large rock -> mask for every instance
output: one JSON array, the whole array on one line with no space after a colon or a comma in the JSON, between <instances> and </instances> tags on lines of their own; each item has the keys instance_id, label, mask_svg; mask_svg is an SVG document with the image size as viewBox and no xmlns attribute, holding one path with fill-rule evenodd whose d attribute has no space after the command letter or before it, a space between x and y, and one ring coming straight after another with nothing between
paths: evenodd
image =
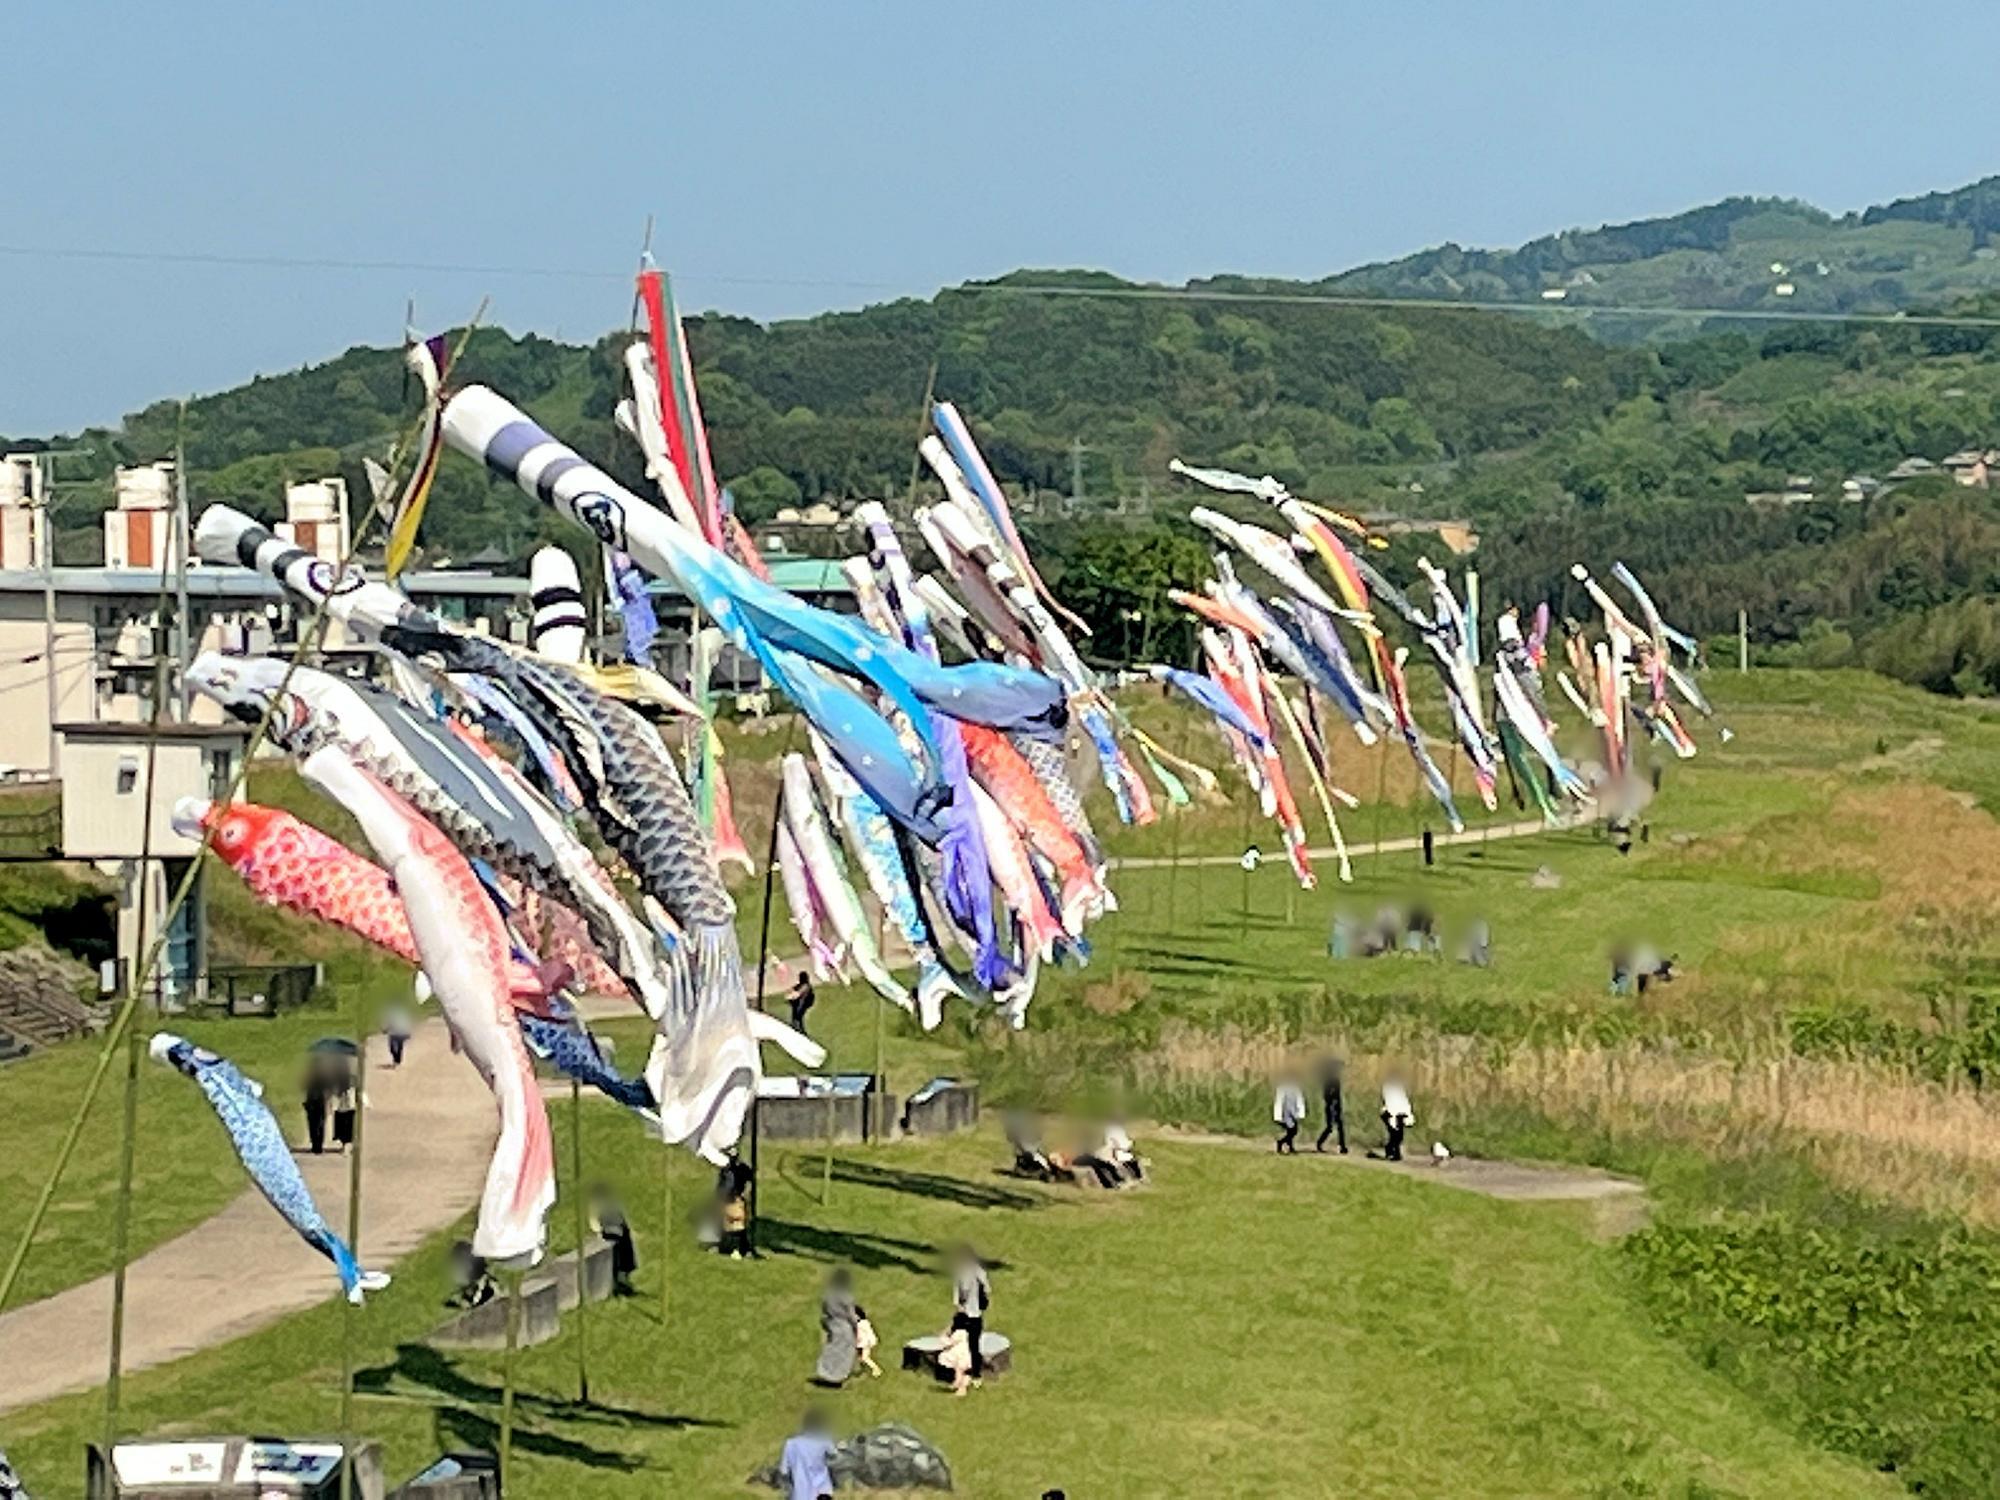
<instances>
[{"instance_id":1,"label":"large rock","mask_svg":"<svg viewBox=\"0 0 2000 1500\"><path fill-rule=\"evenodd\" d=\"M886 1423L857 1434L838 1444L829 1467L837 1489L931 1490L952 1491L953 1485L947 1461L926 1439L904 1423ZM785 1486L774 1464L754 1472L751 1481L777 1490Z\"/></svg>"}]
</instances>

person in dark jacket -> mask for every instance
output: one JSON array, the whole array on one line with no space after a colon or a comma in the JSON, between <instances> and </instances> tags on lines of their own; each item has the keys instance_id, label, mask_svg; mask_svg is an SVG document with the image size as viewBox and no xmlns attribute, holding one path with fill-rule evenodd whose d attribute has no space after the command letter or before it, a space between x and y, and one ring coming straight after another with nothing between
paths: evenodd
<instances>
[{"instance_id":1,"label":"person in dark jacket","mask_svg":"<svg viewBox=\"0 0 2000 1500\"><path fill-rule=\"evenodd\" d=\"M309 1061L304 1083L304 1106L309 1150L314 1155L323 1154L329 1113L335 1082L323 1061L316 1057Z\"/></svg>"},{"instance_id":2,"label":"person in dark jacket","mask_svg":"<svg viewBox=\"0 0 2000 1500\"><path fill-rule=\"evenodd\" d=\"M792 1028L802 1034L806 1034L806 1015L816 1002L816 996L809 975L802 969L797 976L788 994Z\"/></svg>"},{"instance_id":3,"label":"person in dark jacket","mask_svg":"<svg viewBox=\"0 0 2000 1500\"><path fill-rule=\"evenodd\" d=\"M1317 1070L1324 1112L1325 1123L1317 1139L1315 1149L1324 1154L1329 1137L1337 1137L1339 1154L1349 1154L1345 1130L1342 1089L1344 1066L1340 1058L1328 1056L1322 1059Z\"/></svg>"},{"instance_id":4,"label":"person in dark jacket","mask_svg":"<svg viewBox=\"0 0 2000 1500\"><path fill-rule=\"evenodd\" d=\"M613 1295L623 1297L635 1295L632 1278L637 1268L636 1243L628 1220L619 1201L608 1185L600 1183L592 1188L590 1214L592 1226L612 1249Z\"/></svg>"}]
</instances>

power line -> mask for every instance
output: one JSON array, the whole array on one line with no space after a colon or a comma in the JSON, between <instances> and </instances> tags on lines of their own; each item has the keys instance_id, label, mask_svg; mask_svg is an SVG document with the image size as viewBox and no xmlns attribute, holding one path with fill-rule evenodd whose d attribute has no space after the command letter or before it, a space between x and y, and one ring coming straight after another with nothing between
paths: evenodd
<instances>
[{"instance_id":1,"label":"power line","mask_svg":"<svg viewBox=\"0 0 2000 1500\"><path fill-rule=\"evenodd\" d=\"M1083 286L1028 282L973 282L939 289L939 296L1008 296L1087 300L1117 300L1429 311L1475 311L1575 317L1691 318L1780 323L1839 323L1939 327L2000 328L2000 316L1950 314L1595 303L1567 301L1458 298L1162 286ZM158 251L0 244L0 257L46 261L81 260L135 264L172 264L221 268L482 276L617 283L628 281L629 272L570 267ZM876 292L902 297L916 296L898 284L850 279L758 277L685 271L687 279L729 286Z\"/></svg>"}]
</instances>

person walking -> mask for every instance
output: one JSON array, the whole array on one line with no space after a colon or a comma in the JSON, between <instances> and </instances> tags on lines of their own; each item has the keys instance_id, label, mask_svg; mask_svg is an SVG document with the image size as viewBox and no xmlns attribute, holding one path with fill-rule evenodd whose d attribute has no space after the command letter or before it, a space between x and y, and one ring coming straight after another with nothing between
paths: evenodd
<instances>
[{"instance_id":1,"label":"person walking","mask_svg":"<svg viewBox=\"0 0 2000 1500\"><path fill-rule=\"evenodd\" d=\"M1316 1151L1324 1154L1329 1137L1337 1137L1338 1154L1349 1154L1345 1129L1342 1088L1344 1066L1340 1058L1329 1056L1322 1060L1319 1070L1319 1082L1324 1114L1324 1124L1315 1144Z\"/></svg>"},{"instance_id":2,"label":"person walking","mask_svg":"<svg viewBox=\"0 0 2000 1500\"><path fill-rule=\"evenodd\" d=\"M856 1307L857 1321L855 1329L856 1357L860 1365L867 1370L872 1378L880 1378L883 1372L873 1355L879 1344L879 1337L865 1309L857 1303Z\"/></svg>"},{"instance_id":3,"label":"person walking","mask_svg":"<svg viewBox=\"0 0 2000 1500\"><path fill-rule=\"evenodd\" d=\"M788 1500L834 1500L834 1487L829 1463L835 1452L825 1416L816 1409L809 1409L804 1415L799 1432L784 1443L779 1464L779 1475L787 1487Z\"/></svg>"},{"instance_id":4,"label":"person walking","mask_svg":"<svg viewBox=\"0 0 2000 1500\"><path fill-rule=\"evenodd\" d=\"M857 1359L859 1345L858 1330L861 1318L853 1293L851 1272L845 1267L836 1267L830 1275L822 1294L820 1309L822 1342L813 1377L817 1383L838 1388L852 1375Z\"/></svg>"},{"instance_id":5,"label":"person walking","mask_svg":"<svg viewBox=\"0 0 2000 1500\"><path fill-rule=\"evenodd\" d=\"M324 1149L328 1112L331 1095L331 1080L324 1064L318 1058L310 1059L305 1079L303 1107L306 1120L308 1144L311 1155L322 1155Z\"/></svg>"},{"instance_id":6,"label":"person walking","mask_svg":"<svg viewBox=\"0 0 2000 1500\"><path fill-rule=\"evenodd\" d=\"M1405 1084L1397 1074L1391 1073L1385 1077L1382 1089L1382 1103L1381 1116L1385 1129L1384 1159L1390 1161L1402 1161L1402 1145L1407 1129L1414 1124L1414 1118Z\"/></svg>"},{"instance_id":7,"label":"person walking","mask_svg":"<svg viewBox=\"0 0 2000 1500\"><path fill-rule=\"evenodd\" d=\"M753 1253L750 1231L749 1198L753 1181L752 1170L732 1147L718 1172L717 1193L721 1231L717 1246L718 1252L733 1259L741 1259Z\"/></svg>"},{"instance_id":8,"label":"person walking","mask_svg":"<svg viewBox=\"0 0 2000 1500\"><path fill-rule=\"evenodd\" d=\"M409 1011L400 1005L393 1005L386 1011L383 1029L390 1056L390 1067L399 1069L403 1062L405 1051L413 1030L413 1023Z\"/></svg>"},{"instance_id":9,"label":"person walking","mask_svg":"<svg viewBox=\"0 0 2000 1500\"><path fill-rule=\"evenodd\" d=\"M802 969L797 975L788 995L792 1027L802 1035L806 1034L806 1014L815 1005L816 997L809 975Z\"/></svg>"},{"instance_id":10,"label":"person walking","mask_svg":"<svg viewBox=\"0 0 2000 1500\"><path fill-rule=\"evenodd\" d=\"M1296 1154L1296 1138L1306 1113L1306 1103L1303 1091L1294 1077L1286 1075L1277 1082L1272 1109L1272 1117L1279 1130L1275 1149L1280 1154Z\"/></svg>"},{"instance_id":11,"label":"person walking","mask_svg":"<svg viewBox=\"0 0 2000 1500\"><path fill-rule=\"evenodd\" d=\"M991 1303L991 1286L987 1271L970 1245L960 1245L953 1255L953 1315L951 1328L966 1335L968 1355L967 1373L971 1381L977 1382L983 1378L984 1366L982 1345L985 1319Z\"/></svg>"},{"instance_id":12,"label":"person walking","mask_svg":"<svg viewBox=\"0 0 2000 1500\"><path fill-rule=\"evenodd\" d=\"M343 1152L352 1146L355 1138L356 1116L360 1103L356 1086L356 1077L352 1069L343 1069L337 1079L332 1098L333 1120L333 1137L336 1147Z\"/></svg>"}]
</instances>

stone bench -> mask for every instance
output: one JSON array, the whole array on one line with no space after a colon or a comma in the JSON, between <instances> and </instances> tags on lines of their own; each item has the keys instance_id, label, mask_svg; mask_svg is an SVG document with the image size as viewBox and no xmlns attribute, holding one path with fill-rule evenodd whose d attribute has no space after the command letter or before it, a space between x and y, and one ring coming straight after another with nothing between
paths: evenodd
<instances>
[{"instance_id":1,"label":"stone bench","mask_svg":"<svg viewBox=\"0 0 2000 1500\"><path fill-rule=\"evenodd\" d=\"M791 1097L761 1097L757 1103L759 1133L765 1141L833 1142L839 1144L861 1144L886 1137L886 1125L895 1119L896 1096L872 1091L868 1093L820 1094Z\"/></svg>"},{"instance_id":2,"label":"stone bench","mask_svg":"<svg viewBox=\"0 0 2000 1500\"><path fill-rule=\"evenodd\" d=\"M525 1347L550 1341L559 1333L561 1313L578 1305L577 1257L574 1252L554 1258L522 1278L518 1346ZM456 1314L431 1336L430 1344L448 1348L495 1349L505 1348L509 1301L504 1286L492 1300ZM583 1288L592 1301L604 1300L612 1294L613 1260L611 1245L595 1235L585 1245L583 1257Z\"/></svg>"},{"instance_id":3,"label":"stone bench","mask_svg":"<svg viewBox=\"0 0 2000 1500\"><path fill-rule=\"evenodd\" d=\"M936 1379L950 1381L951 1375L937 1362L944 1342L940 1335L927 1335L905 1342L902 1352L902 1366L903 1370L927 1373ZM1002 1334L986 1330L982 1335L980 1343L985 1375L992 1376L1004 1375L1011 1370L1011 1340Z\"/></svg>"},{"instance_id":4,"label":"stone bench","mask_svg":"<svg viewBox=\"0 0 2000 1500\"><path fill-rule=\"evenodd\" d=\"M975 1127L979 1119L979 1090L977 1084L954 1080L936 1079L911 1095L903 1110L902 1127L907 1134L922 1136L942 1135Z\"/></svg>"}]
</instances>

